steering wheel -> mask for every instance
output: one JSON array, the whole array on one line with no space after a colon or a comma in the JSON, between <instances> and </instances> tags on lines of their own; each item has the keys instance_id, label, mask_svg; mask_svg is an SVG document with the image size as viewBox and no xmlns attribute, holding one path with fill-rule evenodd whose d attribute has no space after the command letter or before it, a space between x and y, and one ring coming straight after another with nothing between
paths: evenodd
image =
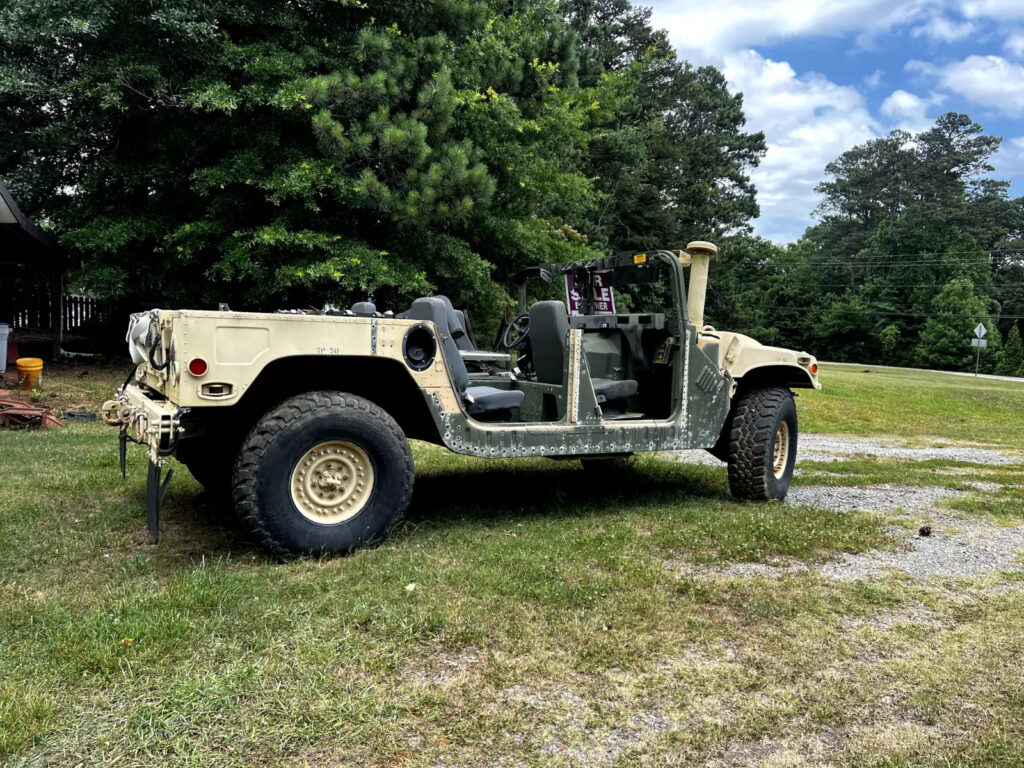
<instances>
[{"instance_id":1,"label":"steering wheel","mask_svg":"<svg viewBox=\"0 0 1024 768\"><path fill-rule=\"evenodd\" d=\"M516 349L521 348L529 337L529 314L522 314L517 317L509 324L504 333L502 339L502 344L505 349ZM513 340L513 330L516 334Z\"/></svg>"}]
</instances>

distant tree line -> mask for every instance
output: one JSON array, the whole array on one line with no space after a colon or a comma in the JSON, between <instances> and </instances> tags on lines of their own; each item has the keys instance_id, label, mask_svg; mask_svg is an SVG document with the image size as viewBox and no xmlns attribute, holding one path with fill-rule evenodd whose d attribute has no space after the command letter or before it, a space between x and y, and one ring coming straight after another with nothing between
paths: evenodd
<instances>
[{"instance_id":1,"label":"distant tree line","mask_svg":"<svg viewBox=\"0 0 1024 768\"><path fill-rule=\"evenodd\" d=\"M748 236L728 239L709 303L709 315L726 327L738 327L767 342L806 347L826 359L973 371L976 351L969 343L979 322L986 326L988 346L981 355L982 371L1024 376L1019 323L1024 317L1024 198L1011 199L1008 182L990 179L990 160L1002 140L984 134L982 127L963 114L946 113L928 130L915 134L899 130L845 152L826 167L816 222L798 242L782 247Z\"/></svg>"},{"instance_id":2,"label":"distant tree line","mask_svg":"<svg viewBox=\"0 0 1024 768\"><path fill-rule=\"evenodd\" d=\"M751 235L750 223L759 213L749 174L766 151L763 135L746 131L741 95L730 93L719 70L682 63L646 11L625 0L312 0L272 3L249 0L107 0L23 0L0 7L0 174L26 211L54 232L75 263L74 286L141 306L212 306L223 301L243 310L342 303L373 297L381 306L400 307L419 294L446 292L485 328L510 307L509 277L526 265L712 238L722 246L712 272L708 321L764 340L812 350L825 359L963 368L972 367L971 330L981 321L989 328L985 370L1018 371L1023 356L1015 318L1024 316L1024 202L987 176L998 142L965 115L947 114L918 135L899 131L846 152L827 167L817 221L798 242L782 247Z\"/></svg>"}]
</instances>

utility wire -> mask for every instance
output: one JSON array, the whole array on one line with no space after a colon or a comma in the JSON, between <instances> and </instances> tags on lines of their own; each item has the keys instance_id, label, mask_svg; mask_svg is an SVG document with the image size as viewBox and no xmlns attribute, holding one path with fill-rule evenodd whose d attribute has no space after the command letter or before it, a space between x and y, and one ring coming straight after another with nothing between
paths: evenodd
<instances>
[{"instance_id":1,"label":"utility wire","mask_svg":"<svg viewBox=\"0 0 1024 768\"><path fill-rule=\"evenodd\" d=\"M852 285L848 282L844 283L823 283L801 282L801 285L805 285L812 288L863 288L870 287L869 284ZM917 288L943 288L945 284L937 283L907 284L887 281L881 286L876 287ZM1024 287L1024 282L993 282L992 288L1001 288ZM708 290L715 291L721 289L716 289L709 285Z\"/></svg>"},{"instance_id":2,"label":"utility wire","mask_svg":"<svg viewBox=\"0 0 1024 768\"><path fill-rule=\"evenodd\" d=\"M891 253L874 255L870 258L901 258L908 257L933 259L953 255L960 255L967 254L976 256L980 254L1016 254L1024 256L1024 248L1016 248L1012 249L976 249L953 251L947 251ZM807 262L816 261L843 260L844 257L813 257ZM731 249L727 246L723 246L722 251L724 253ZM785 253L780 256L784 258L790 255ZM856 258L855 255L848 258Z\"/></svg>"},{"instance_id":3,"label":"utility wire","mask_svg":"<svg viewBox=\"0 0 1024 768\"><path fill-rule=\"evenodd\" d=\"M828 262L802 261L794 261L790 262L776 258L772 263L788 267L844 268L860 268L889 269L908 266L992 266L992 261L988 259L976 260L914 260L883 262L875 261L870 262L853 260Z\"/></svg>"},{"instance_id":4,"label":"utility wire","mask_svg":"<svg viewBox=\"0 0 1024 768\"><path fill-rule=\"evenodd\" d=\"M993 318L1002 320L1011 319L1024 319L1024 315L1005 315L986 313L929 313L907 312L895 312L876 310L859 310L828 307L826 311L846 314L869 315L904 317L934 317L957 318ZM820 311L823 307L798 307L774 305L757 305L748 304L744 306L766 309L774 309L792 311L809 312Z\"/></svg>"}]
</instances>

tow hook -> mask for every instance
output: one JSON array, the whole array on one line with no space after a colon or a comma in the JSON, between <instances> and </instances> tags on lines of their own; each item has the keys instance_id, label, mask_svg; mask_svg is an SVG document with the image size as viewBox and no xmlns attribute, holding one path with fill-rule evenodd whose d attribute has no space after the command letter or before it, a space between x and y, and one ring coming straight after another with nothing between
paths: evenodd
<instances>
[{"instance_id":1,"label":"tow hook","mask_svg":"<svg viewBox=\"0 0 1024 768\"><path fill-rule=\"evenodd\" d=\"M101 412L102 416L107 425L118 426L124 422L120 410L119 403L115 400L108 400L102 404Z\"/></svg>"}]
</instances>

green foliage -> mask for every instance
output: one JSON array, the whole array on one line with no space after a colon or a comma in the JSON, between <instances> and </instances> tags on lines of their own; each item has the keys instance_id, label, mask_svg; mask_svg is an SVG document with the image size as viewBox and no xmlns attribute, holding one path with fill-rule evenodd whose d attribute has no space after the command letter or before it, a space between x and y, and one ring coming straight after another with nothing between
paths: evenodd
<instances>
[{"instance_id":1,"label":"green foliage","mask_svg":"<svg viewBox=\"0 0 1024 768\"><path fill-rule=\"evenodd\" d=\"M1018 323L1014 323L1006 338L996 373L1009 376L1024 376L1024 346L1021 339Z\"/></svg>"},{"instance_id":2,"label":"green foliage","mask_svg":"<svg viewBox=\"0 0 1024 768\"><path fill-rule=\"evenodd\" d=\"M662 245L743 227L756 210L747 172L764 151L763 139L743 133L741 98L728 93L720 72L679 63L665 41L626 0L590 2L462 0L376 4L345 0L311 0L302 4L176 0L83 4L74 0L29 0L0 8L0 170L27 212L51 228L82 270L73 281L102 295L142 304L203 306L224 300L244 309L350 301L372 295L383 305L399 308L412 297L436 291L495 317L510 301L499 285L522 266L549 258L578 258L636 243L640 232ZM570 244L564 239L566 225L590 236Z\"/></svg>"},{"instance_id":3,"label":"green foliage","mask_svg":"<svg viewBox=\"0 0 1024 768\"><path fill-rule=\"evenodd\" d=\"M969 345L978 324L983 322L988 330L987 338L989 343L986 353L986 357L996 354L998 349L998 332L987 316L987 301L976 294L974 285L969 278L959 278L950 281L933 301L932 308L938 317L928 318L920 335L920 341L917 349L918 361L925 367L949 369L963 369L971 367L977 352Z\"/></svg>"},{"instance_id":4,"label":"green foliage","mask_svg":"<svg viewBox=\"0 0 1024 768\"><path fill-rule=\"evenodd\" d=\"M749 231L749 221L758 215L755 191L746 172L758 163L766 148L763 135L743 132L742 95L729 93L723 74L713 67L696 68L677 59L662 33L654 32L649 25L650 9L635 9L628 0L563 0L571 24L583 43L579 79L594 92L593 113L603 126L592 142L586 168L603 194L601 204L587 216L582 226L594 240L615 249L662 247L667 243L684 243L693 239L718 239L726 232Z\"/></svg>"},{"instance_id":5,"label":"green foliage","mask_svg":"<svg viewBox=\"0 0 1024 768\"><path fill-rule=\"evenodd\" d=\"M888 360L892 360L897 356L902 337L902 333L899 326L895 324L891 324L882 329L879 335L879 338L883 352Z\"/></svg>"}]
</instances>

